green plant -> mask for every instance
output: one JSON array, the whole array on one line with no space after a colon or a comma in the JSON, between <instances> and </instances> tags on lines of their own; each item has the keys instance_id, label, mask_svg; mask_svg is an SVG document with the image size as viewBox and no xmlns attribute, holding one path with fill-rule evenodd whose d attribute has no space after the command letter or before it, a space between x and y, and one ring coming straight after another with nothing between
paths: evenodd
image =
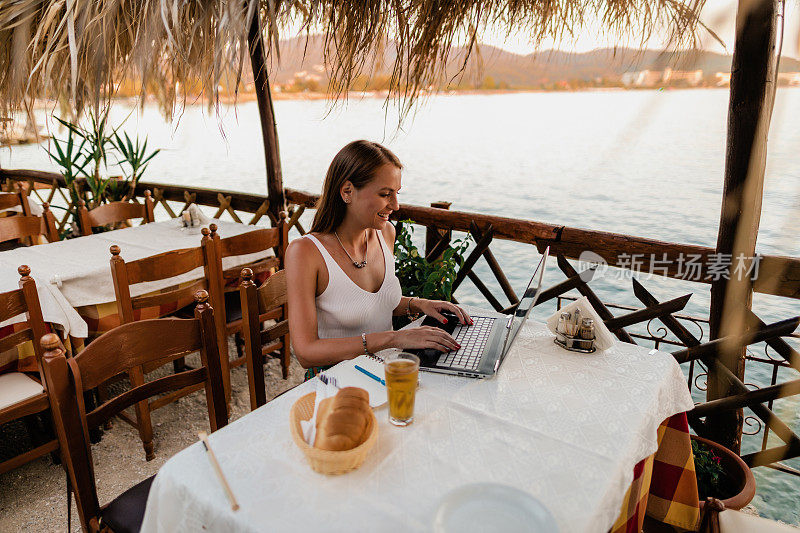
<instances>
[{"instance_id":1,"label":"green plant","mask_svg":"<svg viewBox=\"0 0 800 533\"><path fill-rule=\"evenodd\" d=\"M78 134L72 129L68 128L67 137L64 141L53 137L52 141L53 151L47 150L49 156L60 168L70 195L70 212L75 220L77 220L77 214L75 210L81 197L80 192L76 184L76 179L86 176L85 169L90 161L85 155L84 150L87 140ZM61 124L65 123L62 119L55 117Z\"/></svg>"},{"instance_id":2,"label":"green plant","mask_svg":"<svg viewBox=\"0 0 800 533\"><path fill-rule=\"evenodd\" d=\"M148 154L147 151L147 136L141 144L138 135L133 143L127 133L124 133L124 141L115 131L112 142L121 157L118 163L125 176L126 180L121 182L115 182L111 188L110 193L113 200L121 200L129 194L132 194L139 180L145 171L151 159L161 151L157 149Z\"/></svg>"},{"instance_id":3,"label":"green plant","mask_svg":"<svg viewBox=\"0 0 800 533\"><path fill-rule=\"evenodd\" d=\"M452 296L452 287L459 269L464 262L464 255L468 247L471 238L468 234L465 238L456 240L445 248L440 258L430 262L422 255L412 241L413 231L413 221L404 221L395 241L395 266L396 274L399 279L404 295L431 299L450 300Z\"/></svg>"},{"instance_id":4,"label":"green plant","mask_svg":"<svg viewBox=\"0 0 800 533\"><path fill-rule=\"evenodd\" d=\"M720 457L710 448L704 443L693 440L691 442L694 457L695 471L697 479L699 496L701 501L710 496L721 499L732 497L730 486L729 478L722 465Z\"/></svg>"},{"instance_id":5,"label":"green plant","mask_svg":"<svg viewBox=\"0 0 800 533\"><path fill-rule=\"evenodd\" d=\"M54 150L48 152L53 161L60 167L70 193L71 206L70 211L73 221L77 222L77 206L80 200L84 200L91 209L106 202L125 200L131 196L136 185L152 159L161 150L147 151L147 136L142 143L137 136L133 142L126 132L123 139L116 133L120 126L108 132L108 109L100 113L89 112L87 128L55 116L54 118L67 129L66 139L60 140L54 137L52 142ZM109 159L110 154L115 154L114 162L122 171L124 178L108 177ZM85 187L80 189L75 181L79 178L85 179Z\"/></svg>"}]
</instances>

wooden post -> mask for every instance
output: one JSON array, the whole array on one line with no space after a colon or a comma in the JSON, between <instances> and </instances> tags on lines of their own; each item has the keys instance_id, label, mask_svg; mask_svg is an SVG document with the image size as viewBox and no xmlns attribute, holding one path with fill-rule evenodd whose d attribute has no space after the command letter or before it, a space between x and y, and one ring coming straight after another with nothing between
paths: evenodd
<instances>
[{"instance_id":1,"label":"wooden post","mask_svg":"<svg viewBox=\"0 0 800 533\"><path fill-rule=\"evenodd\" d=\"M711 291L710 326L712 339L741 333L745 326L747 314L752 302L752 283L748 276L739 276L734 272L738 257L754 257L760 217L766 157L767 138L774 96L775 48L777 5L775 0L739 0L736 25L736 37L732 62L725 175L722 207L716 252L731 260L730 281L723 278L712 282ZM742 411L738 410L707 417L708 437L738 453L741 443ZM721 361L738 379L743 379L745 349L734 344L722 350ZM713 400L733 394L732 384L722 376L723 372L709 370L707 400Z\"/></svg>"},{"instance_id":2,"label":"wooden post","mask_svg":"<svg viewBox=\"0 0 800 533\"><path fill-rule=\"evenodd\" d=\"M260 118L265 156L267 175L268 214L274 227L277 223L280 212L286 210L277 132L271 95L265 60L265 48L258 9L256 9L249 29L248 44L251 63Z\"/></svg>"},{"instance_id":3,"label":"wooden post","mask_svg":"<svg viewBox=\"0 0 800 533\"><path fill-rule=\"evenodd\" d=\"M425 245L425 254L426 258L440 240L442 236L447 236L447 240L450 241L451 232L448 230L440 230L436 227L428 226L426 228ZM436 208L440 209L449 210L452 202L440 201L430 203L432 208ZM437 257L428 259L432 261L439 258Z\"/></svg>"}]
</instances>

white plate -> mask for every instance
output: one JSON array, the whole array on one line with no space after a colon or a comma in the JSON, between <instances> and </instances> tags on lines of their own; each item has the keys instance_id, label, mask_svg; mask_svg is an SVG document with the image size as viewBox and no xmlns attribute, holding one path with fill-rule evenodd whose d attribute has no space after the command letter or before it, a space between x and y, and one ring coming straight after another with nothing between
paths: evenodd
<instances>
[{"instance_id":1,"label":"white plate","mask_svg":"<svg viewBox=\"0 0 800 533\"><path fill-rule=\"evenodd\" d=\"M559 531L551 512L538 500L527 493L513 487L492 483L478 483L460 487L447 494L440 503L434 523L434 530L438 533L502 532L507 533L525 532L530 533L550 533Z\"/></svg>"}]
</instances>

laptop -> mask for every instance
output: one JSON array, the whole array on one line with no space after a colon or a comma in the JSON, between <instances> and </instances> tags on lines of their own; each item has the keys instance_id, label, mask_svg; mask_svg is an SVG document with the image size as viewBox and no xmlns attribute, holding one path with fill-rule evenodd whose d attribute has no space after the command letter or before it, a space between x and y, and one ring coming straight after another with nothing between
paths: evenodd
<instances>
[{"instance_id":1,"label":"laptop","mask_svg":"<svg viewBox=\"0 0 800 533\"><path fill-rule=\"evenodd\" d=\"M448 320L448 324L442 324L434 317L427 317L421 325L438 327L447 331L462 347L457 351L443 352L433 349L422 349L406 350L418 355L420 359L420 369L424 371L457 375L476 378L486 378L494 375L513 345L515 339L537 301L542 289L542 281L549 252L549 246L542 256L513 314L499 317L473 316L473 325L469 326L461 325L457 319Z\"/></svg>"}]
</instances>

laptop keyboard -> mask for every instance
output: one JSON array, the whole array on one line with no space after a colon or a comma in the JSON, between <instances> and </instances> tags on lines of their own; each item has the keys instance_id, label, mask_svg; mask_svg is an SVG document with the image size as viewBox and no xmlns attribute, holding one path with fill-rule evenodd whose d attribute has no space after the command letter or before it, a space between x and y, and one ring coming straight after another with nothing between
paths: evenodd
<instances>
[{"instance_id":1,"label":"laptop keyboard","mask_svg":"<svg viewBox=\"0 0 800 533\"><path fill-rule=\"evenodd\" d=\"M488 340L495 319L487 317L473 317L473 325L468 327L462 326L457 326L453 332L452 337L460 344L461 348L454 352L443 353L440 357L437 363L438 366L475 370L478 368L484 348Z\"/></svg>"}]
</instances>

